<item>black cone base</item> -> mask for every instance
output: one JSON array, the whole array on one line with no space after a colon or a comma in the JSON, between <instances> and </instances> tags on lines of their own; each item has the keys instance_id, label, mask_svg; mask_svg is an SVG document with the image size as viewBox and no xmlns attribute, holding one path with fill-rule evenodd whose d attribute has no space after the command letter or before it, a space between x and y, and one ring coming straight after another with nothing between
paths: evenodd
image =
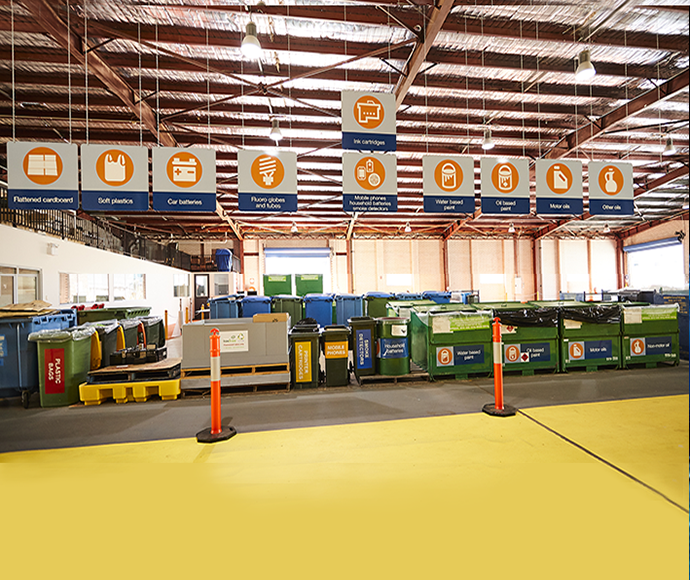
<instances>
[{"instance_id":1,"label":"black cone base","mask_svg":"<svg viewBox=\"0 0 690 580\"><path fill-rule=\"evenodd\" d=\"M495 407L495 403L490 403L483 406L482 410L486 413L493 416L498 416L503 417L512 416L517 413L517 409L510 405L504 404L502 409L498 409Z\"/></svg>"},{"instance_id":2,"label":"black cone base","mask_svg":"<svg viewBox=\"0 0 690 580\"><path fill-rule=\"evenodd\" d=\"M211 434L211 428L208 428L201 431L196 435L198 443L213 443L230 439L232 437L238 433L235 428L231 426L222 426L220 432L216 434Z\"/></svg>"}]
</instances>

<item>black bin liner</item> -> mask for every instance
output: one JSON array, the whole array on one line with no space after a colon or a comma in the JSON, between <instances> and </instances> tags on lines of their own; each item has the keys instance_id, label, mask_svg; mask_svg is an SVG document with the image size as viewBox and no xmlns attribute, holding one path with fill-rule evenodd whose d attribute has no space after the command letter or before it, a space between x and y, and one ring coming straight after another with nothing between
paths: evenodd
<instances>
[{"instance_id":1,"label":"black bin liner","mask_svg":"<svg viewBox=\"0 0 690 580\"><path fill-rule=\"evenodd\" d=\"M594 305L589 307L565 307L561 308L561 318L566 319L597 324L616 324L620 323L621 317L621 309L620 305Z\"/></svg>"},{"instance_id":2,"label":"black bin liner","mask_svg":"<svg viewBox=\"0 0 690 580\"><path fill-rule=\"evenodd\" d=\"M553 307L541 307L532 309L498 310L495 311L495 316L499 318L502 325L520 327L555 327L558 323L558 309Z\"/></svg>"}]
</instances>

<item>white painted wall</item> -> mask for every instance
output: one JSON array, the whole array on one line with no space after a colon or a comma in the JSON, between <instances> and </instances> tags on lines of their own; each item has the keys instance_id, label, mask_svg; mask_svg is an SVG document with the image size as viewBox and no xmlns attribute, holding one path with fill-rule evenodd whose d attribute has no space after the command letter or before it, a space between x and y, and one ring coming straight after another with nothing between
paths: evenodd
<instances>
[{"instance_id":1,"label":"white painted wall","mask_svg":"<svg viewBox=\"0 0 690 580\"><path fill-rule=\"evenodd\" d=\"M123 273L146 274L146 299L134 301L120 301L108 303L107 306L151 306L151 315L163 316L167 309L169 329L175 327L175 335L179 334L178 317L181 308L191 308L191 300L187 298L174 298L173 293L173 274L190 274L185 271L131 257L105 251L46 235L19 229L0 224L0 264L15 267L36 269L41 272L42 293L41 298L56 307L60 305L59 273L108 274ZM48 250L48 243L57 244L57 255L49 255ZM109 283L112 291L112 276Z\"/></svg>"}]
</instances>

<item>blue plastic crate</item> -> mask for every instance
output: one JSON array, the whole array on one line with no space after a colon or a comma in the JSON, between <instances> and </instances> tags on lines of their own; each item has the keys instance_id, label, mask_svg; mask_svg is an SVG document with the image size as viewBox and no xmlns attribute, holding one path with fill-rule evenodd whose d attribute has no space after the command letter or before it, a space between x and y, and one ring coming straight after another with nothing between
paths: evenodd
<instances>
[{"instance_id":1,"label":"blue plastic crate","mask_svg":"<svg viewBox=\"0 0 690 580\"><path fill-rule=\"evenodd\" d=\"M30 333L45 330L64 329L73 326L77 315L72 311L62 311L54 314L21 318L8 318L0 319L0 397L6 397L17 396L25 392L29 394L38 390L39 385L37 343L27 341Z\"/></svg>"},{"instance_id":2,"label":"blue plastic crate","mask_svg":"<svg viewBox=\"0 0 690 580\"><path fill-rule=\"evenodd\" d=\"M357 317L361 317L363 314L363 301L362 296L350 294L335 295L336 313L336 324L341 325L347 325L350 318Z\"/></svg>"}]
</instances>

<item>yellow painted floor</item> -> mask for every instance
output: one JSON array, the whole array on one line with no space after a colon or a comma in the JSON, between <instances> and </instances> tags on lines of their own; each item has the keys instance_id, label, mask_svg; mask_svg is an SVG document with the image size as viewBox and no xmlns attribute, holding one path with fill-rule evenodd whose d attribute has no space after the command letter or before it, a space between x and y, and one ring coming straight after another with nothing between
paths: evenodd
<instances>
[{"instance_id":1,"label":"yellow painted floor","mask_svg":"<svg viewBox=\"0 0 690 580\"><path fill-rule=\"evenodd\" d=\"M2 578L77 578L408 579L662 579L688 579L688 396L665 397L528 409L509 419L477 414L239 434L227 442L204 446L191 439L4 454L0 456Z\"/></svg>"}]
</instances>

